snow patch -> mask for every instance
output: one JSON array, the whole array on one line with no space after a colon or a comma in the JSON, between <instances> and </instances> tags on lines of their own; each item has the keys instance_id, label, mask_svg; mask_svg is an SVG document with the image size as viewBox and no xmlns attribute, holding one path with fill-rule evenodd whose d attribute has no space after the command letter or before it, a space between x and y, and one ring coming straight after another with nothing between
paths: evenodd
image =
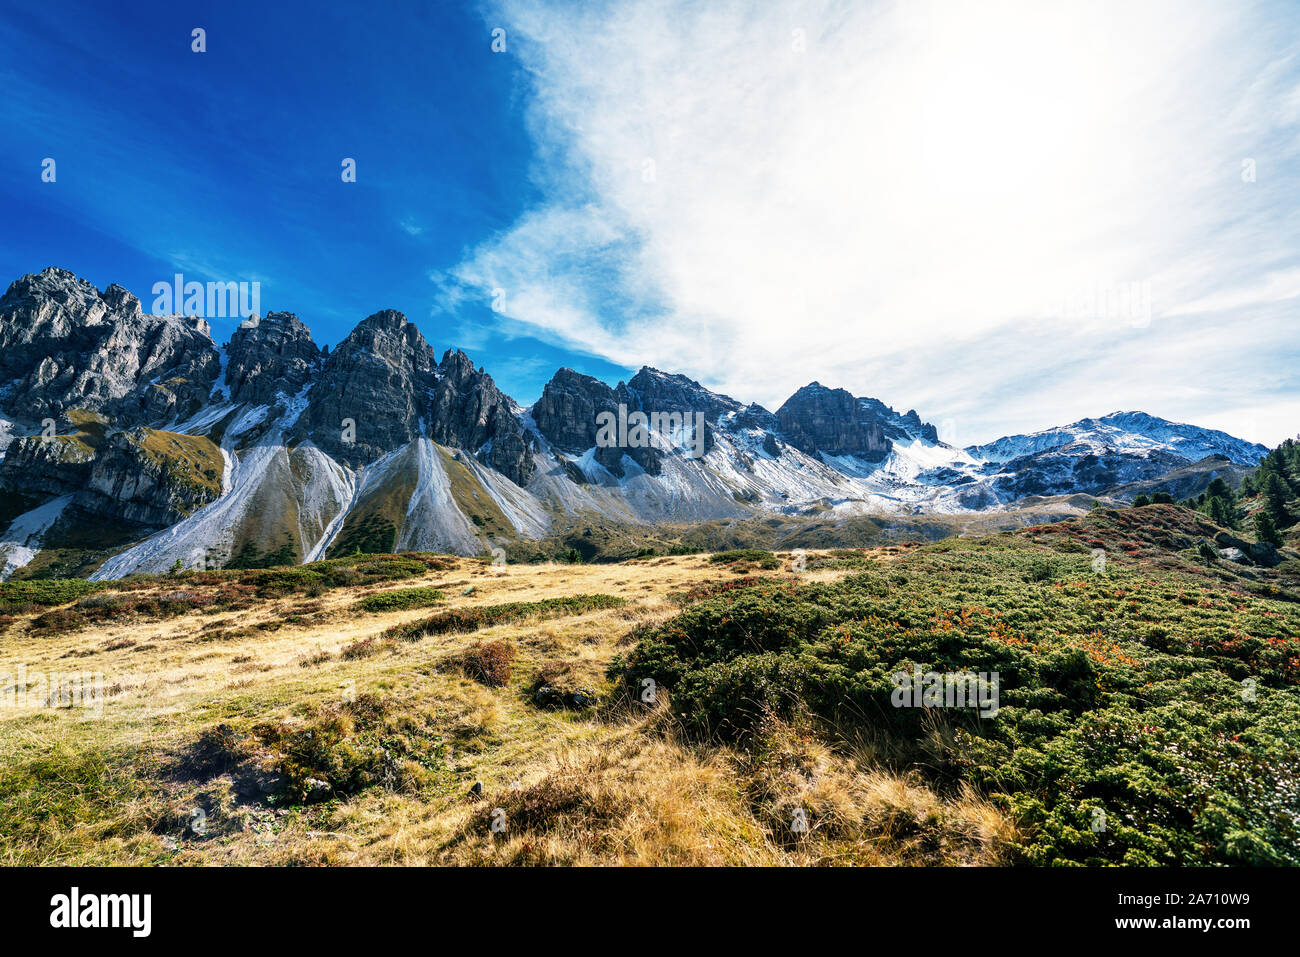
<instances>
[{"instance_id":1,"label":"snow patch","mask_svg":"<svg viewBox=\"0 0 1300 957\"><path fill-rule=\"evenodd\" d=\"M9 526L0 541L0 581L6 580L14 572L30 563L40 548L42 536L61 516L74 497L69 494L52 499L33 509L18 516Z\"/></svg>"}]
</instances>

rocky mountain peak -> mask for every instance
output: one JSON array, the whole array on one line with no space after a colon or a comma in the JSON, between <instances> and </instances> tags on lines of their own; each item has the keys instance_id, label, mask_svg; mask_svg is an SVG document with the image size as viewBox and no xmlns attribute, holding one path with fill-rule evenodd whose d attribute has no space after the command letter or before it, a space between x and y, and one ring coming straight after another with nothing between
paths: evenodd
<instances>
[{"instance_id":1,"label":"rocky mountain peak","mask_svg":"<svg viewBox=\"0 0 1300 957\"><path fill-rule=\"evenodd\" d=\"M294 314L286 312L270 312L264 317L251 316L235 330L226 348L227 360L225 384L229 389L231 400L239 403L270 404L277 394L294 397L307 383L311 372L320 361L321 354L308 329Z\"/></svg>"},{"instance_id":2,"label":"rocky mountain peak","mask_svg":"<svg viewBox=\"0 0 1300 957\"><path fill-rule=\"evenodd\" d=\"M480 369L476 371L474 364L467 354L458 349L447 349L438 366L439 373L456 384L469 382L477 375L486 374Z\"/></svg>"},{"instance_id":3,"label":"rocky mountain peak","mask_svg":"<svg viewBox=\"0 0 1300 957\"><path fill-rule=\"evenodd\" d=\"M845 389L830 389L815 381L795 392L775 413L782 433L791 446L810 455L856 455L867 461L881 461L892 447L879 416Z\"/></svg>"},{"instance_id":4,"label":"rocky mountain peak","mask_svg":"<svg viewBox=\"0 0 1300 957\"><path fill-rule=\"evenodd\" d=\"M352 466L365 464L419 436L421 414L436 381L434 352L414 325L396 310L383 310L363 319L326 359L308 394L308 404L297 424L296 433L307 437L332 456Z\"/></svg>"},{"instance_id":5,"label":"rocky mountain peak","mask_svg":"<svg viewBox=\"0 0 1300 957\"><path fill-rule=\"evenodd\" d=\"M1236 438L1220 431L1171 421L1143 412L1112 412L1099 418L1085 418L1067 425L1031 433L1006 436L987 444L968 447L967 452L976 457L996 462L1006 462L1073 445L1098 452L1114 450L1123 454L1145 456L1157 451L1175 453L1190 462L1196 462L1212 454L1225 454L1232 462L1243 465L1255 465L1268 450L1263 446Z\"/></svg>"},{"instance_id":6,"label":"rocky mountain peak","mask_svg":"<svg viewBox=\"0 0 1300 957\"><path fill-rule=\"evenodd\" d=\"M579 453L596 445L597 430L596 418L599 413L616 409L619 401L616 392L603 382L565 367L558 370L544 388L541 396L530 411L540 434L556 449L572 453Z\"/></svg>"},{"instance_id":7,"label":"rocky mountain peak","mask_svg":"<svg viewBox=\"0 0 1300 957\"><path fill-rule=\"evenodd\" d=\"M518 485L526 485L536 469L522 426L515 414L513 401L498 389L489 374L477 368L463 351L448 349L438 367L438 378L432 389L426 420L429 436L440 443L465 449L485 464L507 476Z\"/></svg>"},{"instance_id":8,"label":"rocky mountain peak","mask_svg":"<svg viewBox=\"0 0 1300 957\"><path fill-rule=\"evenodd\" d=\"M367 351L384 358L399 362L408 361L418 368L431 369L437 364L435 354L418 329L403 313L389 309L372 314L361 321L335 351L336 355L341 353Z\"/></svg>"},{"instance_id":9,"label":"rocky mountain peak","mask_svg":"<svg viewBox=\"0 0 1300 957\"><path fill-rule=\"evenodd\" d=\"M398 310L388 309L383 309L372 314L360 321L354 329L354 335L360 332L381 331L392 333L400 333L406 326L410 324L406 316Z\"/></svg>"},{"instance_id":10,"label":"rocky mountain peak","mask_svg":"<svg viewBox=\"0 0 1300 957\"><path fill-rule=\"evenodd\" d=\"M756 403L751 403L736 414L732 421L733 427L739 429L754 429L775 432L779 430L779 423L775 415L764 407Z\"/></svg>"},{"instance_id":11,"label":"rocky mountain peak","mask_svg":"<svg viewBox=\"0 0 1300 957\"><path fill-rule=\"evenodd\" d=\"M367 463L421 436L467 451L522 486L535 471L530 452L512 403L462 350L447 350L440 364L420 331L399 312L387 309L364 319L332 353L322 358L322 368L308 395L307 406L295 430L339 460L355 466Z\"/></svg>"},{"instance_id":12,"label":"rocky mountain peak","mask_svg":"<svg viewBox=\"0 0 1300 957\"><path fill-rule=\"evenodd\" d=\"M133 294L117 283L112 283L102 292L102 298L111 310L117 313L124 314L141 313L141 301Z\"/></svg>"},{"instance_id":13,"label":"rocky mountain peak","mask_svg":"<svg viewBox=\"0 0 1300 957\"><path fill-rule=\"evenodd\" d=\"M604 411L616 414L622 405L627 414L639 412L651 417L662 414L678 416L680 421L693 425L697 414L703 414L705 422L702 450L705 455L713 446L712 423L725 414L742 411L743 406L734 400L711 392L697 382L683 375L666 373L648 366L642 368L632 379L613 388L594 378L567 368L560 369L547 384L530 412L539 431L555 449L577 455L597 445L598 428L597 419ZM627 447L597 447L595 459L616 477L624 476L623 457L627 456L649 475L661 474L663 453L657 444Z\"/></svg>"},{"instance_id":14,"label":"rocky mountain peak","mask_svg":"<svg viewBox=\"0 0 1300 957\"><path fill-rule=\"evenodd\" d=\"M635 397L635 407L645 412L679 412L685 414L703 413L707 422L716 422L719 416L742 409L743 405L729 397L716 394L684 375L665 373L647 366L642 368L627 384L625 392Z\"/></svg>"},{"instance_id":15,"label":"rocky mountain peak","mask_svg":"<svg viewBox=\"0 0 1300 957\"><path fill-rule=\"evenodd\" d=\"M923 422L915 409L901 415L879 400L867 397L860 397L857 402L879 422L887 438L893 441L908 443L917 439L933 443L939 442L936 428L932 424Z\"/></svg>"},{"instance_id":16,"label":"rocky mountain peak","mask_svg":"<svg viewBox=\"0 0 1300 957\"><path fill-rule=\"evenodd\" d=\"M187 415L201 406L219 369L217 353L204 322L179 316L156 316L141 311L139 299L115 284L101 294L93 284L66 270L51 267L13 282L0 302L0 381L9 382L5 404L17 416L38 420L77 407L123 415L139 421L163 421L171 417Z\"/></svg>"},{"instance_id":17,"label":"rocky mountain peak","mask_svg":"<svg viewBox=\"0 0 1300 957\"><path fill-rule=\"evenodd\" d=\"M54 267L48 267L37 274L27 274L12 282L0 302L0 314L20 313L37 316L58 329L59 324L95 323L107 308L95 286L87 280L78 279L72 272Z\"/></svg>"}]
</instances>

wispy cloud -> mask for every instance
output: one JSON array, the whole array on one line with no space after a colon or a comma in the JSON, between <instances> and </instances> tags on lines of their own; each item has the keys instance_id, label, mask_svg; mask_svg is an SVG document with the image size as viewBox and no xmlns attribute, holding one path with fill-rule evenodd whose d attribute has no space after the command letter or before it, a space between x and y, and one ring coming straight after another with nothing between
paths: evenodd
<instances>
[{"instance_id":1,"label":"wispy cloud","mask_svg":"<svg viewBox=\"0 0 1300 957\"><path fill-rule=\"evenodd\" d=\"M532 81L530 121L537 147L536 179L547 199L438 279L446 300L504 293L501 315L544 338L630 365L649 364L689 373L714 387L773 406L812 377L918 409L925 417L961 419L968 440L1130 406L1195 421L1226 410L1295 407L1293 311L1300 241L1291 208L1300 180L1300 67L1295 56L1296 14L1284 4L1036 2L706 4L652 0L545 4L500 0L484 16L504 26ZM1081 289L1117 287L1145 283L1151 297L1150 324L1113 316L1056 315L1049 306ZM1254 435L1244 412L1238 433L1276 441L1281 423L1254 414Z\"/></svg>"}]
</instances>

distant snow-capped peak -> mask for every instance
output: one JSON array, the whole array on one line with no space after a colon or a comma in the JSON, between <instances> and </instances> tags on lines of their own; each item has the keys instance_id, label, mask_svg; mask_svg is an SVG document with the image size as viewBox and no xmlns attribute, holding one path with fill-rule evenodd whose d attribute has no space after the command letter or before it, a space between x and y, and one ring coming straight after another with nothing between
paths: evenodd
<instances>
[{"instance_id":1,"label":"distant snow-capped peak","mask_svg":"<svg viewBox=\"0 0 1300 957\"><path fill-rule=\"evenodd\" d=\"M1238 464L1253 465L1268 451L1266 447L1237 438L1220 431L1171 421L1139 411L1122 411L1095 418L1086 418L1064 426L1032 433L1007 436L986 444L970 446L965 449L972 457L993 463L1002 463L1056 449L1075 443L1094 445L1134 455L1142 456L1154 451L1171 452L1194 462L1212 455L1221 455Z\"/></svg>"}]
</instances>

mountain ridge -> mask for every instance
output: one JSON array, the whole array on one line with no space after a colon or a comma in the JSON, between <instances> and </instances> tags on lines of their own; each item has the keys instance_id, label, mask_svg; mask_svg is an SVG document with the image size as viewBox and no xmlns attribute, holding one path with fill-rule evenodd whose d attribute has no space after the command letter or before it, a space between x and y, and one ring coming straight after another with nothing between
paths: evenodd
<instances>
[{"instance_id":1,"label":"mountain ridge","mask_svg":"<svg viewBox=\"0 0 1300 957\"><path fill-rule=\"evenodd\" d=\"M274 311L244 320L222 346L200 317L146 315L132 293L113 284L102 292L66 270L52 268L14 280L0 304L0 488L17 504L0 512L0 560L10 575L92 515L111 531L96 574L321 557L347 545L383 551L415 547L472 554L553 535L592 521L617 528L775 516L948 515L1013 508L1027 498L1105 494L1107 489L1151 481L1215 454L1247 468L1267 450L1223 433L1135 412L1118 413L962 449L947 445L913 408L901 414L883 402L813 381L773 411L713 392L688 376L647 367L613 386L565 367L556 371L532 406L521 407L460 349L447 348L440 359L416 326L395 309L369 314L333 349L319 347L296 314ZM104 494L92 502L82 487L90 474Z\"/></svg>"}]
</instances>

